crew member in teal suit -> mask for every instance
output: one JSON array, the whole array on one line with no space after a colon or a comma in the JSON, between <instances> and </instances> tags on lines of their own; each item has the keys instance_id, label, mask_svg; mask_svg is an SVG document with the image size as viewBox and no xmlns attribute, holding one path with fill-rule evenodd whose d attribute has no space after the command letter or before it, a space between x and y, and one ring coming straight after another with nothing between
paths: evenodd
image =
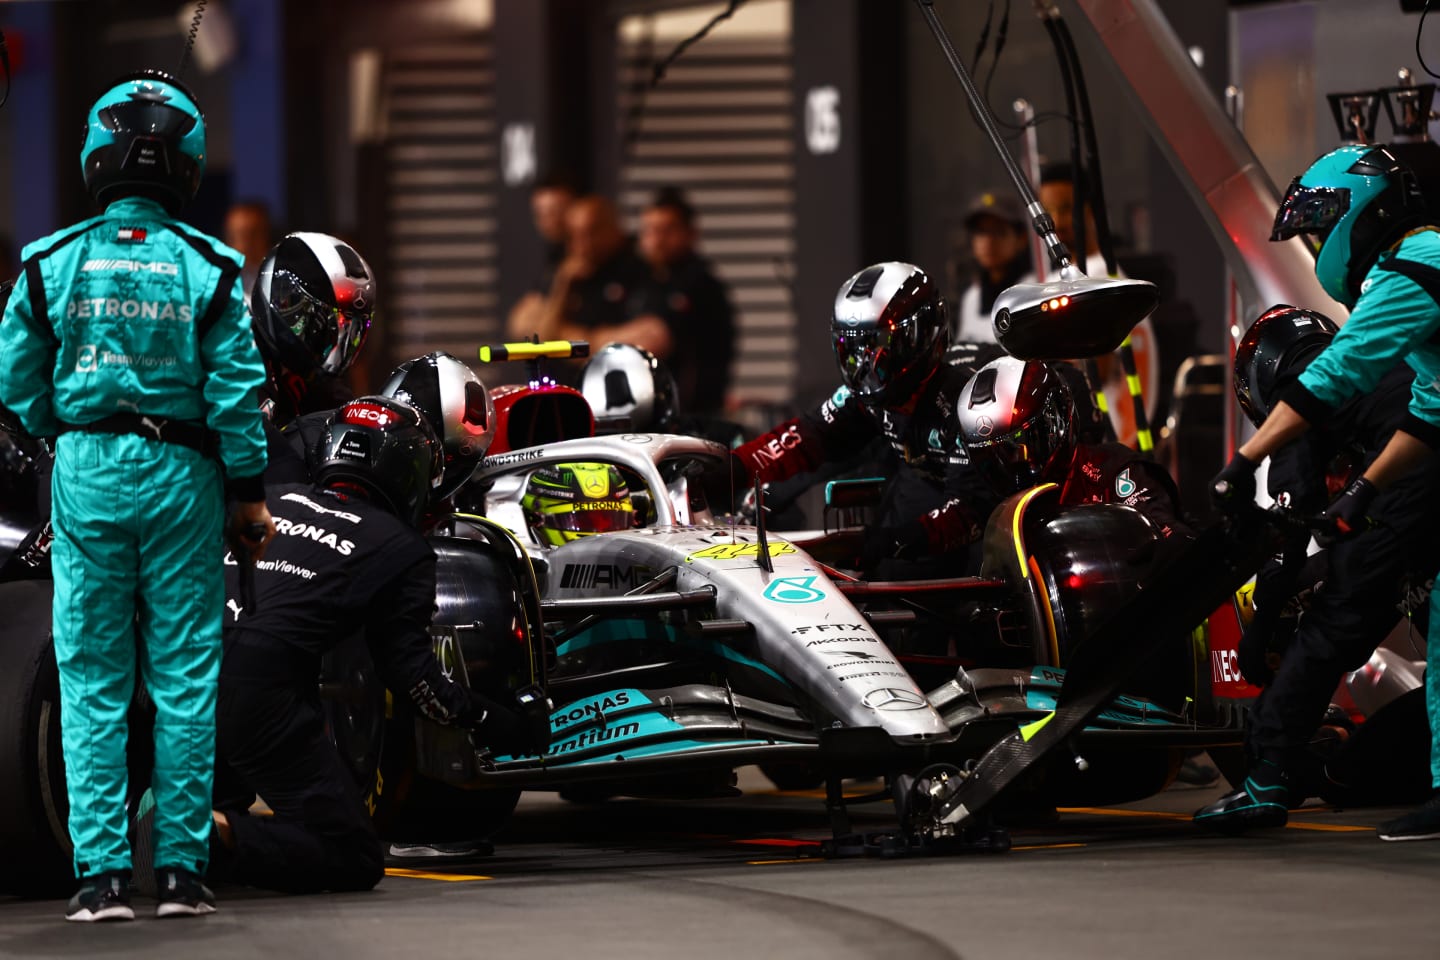
<instances>
[{"instance_id":1,"label":"crew member in teal suit","mask_svg":"<svg viewBox=\"0 0 1440 960\"><path fill-rule=\"evenodd\" d=\"M60 675L63 746L70 804L69 827L80 888L66 910L70 920L131 919L132 848L127 836L127 717L138 673L156 708L153 849L135 849L136 882L148 890L152 863L160 917L214 912L214 899L201 880L207 865L214 752L214 716L224 598L222 530L227 492L234 502L230 526L256 556L275 531L264 502L265 441L255 392L265 378L239 281L242 259L237 252L175 219L195 193L205 169L205 121L190 91L165 73L143 72L120 79L96 101L87 118L81 161L87 191L104 213L28 245L22 253L23 268L0 324L0 402L16 413L28 432L55 442L53 497L54 640Z\"/></svg>"}]
</instances>

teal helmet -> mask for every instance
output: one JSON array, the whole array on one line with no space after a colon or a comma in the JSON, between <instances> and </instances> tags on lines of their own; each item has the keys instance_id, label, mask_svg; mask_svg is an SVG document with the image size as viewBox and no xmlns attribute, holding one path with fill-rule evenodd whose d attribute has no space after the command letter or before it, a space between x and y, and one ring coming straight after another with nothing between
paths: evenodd
<instances>
[{"instance_id":1,"label":"teal helmet","mask_svg":"<svg viewBox=\"0 0 1440 960\"><path fill-rule=\"evenodd\" d=\"M192 201L204 172L206 148L205 121L192 93L175 78L159 71L147 70L122 77L95 101L86 119L81 156L83 178L90 196L101 208L124 196L143 196L161 203L173 216Z\"/></svg>"},{"instance_id":2,"label":"teal helmet","mask_svg":"<svg viewBox=\"0 0 1440 960\"><path fill-rule=\"evenodd\" d=\"M1354 306L1366 274L1386 248L1398 240L1403 232L1424 221L1424 205L1415 175L1383 145L1346 145L1325 154L1290 184L1273 224L1272 241L1281 241L1304 233L1317 241L1316 275L1326 292L1347 307Z\"/></svg>"}]
</instances>

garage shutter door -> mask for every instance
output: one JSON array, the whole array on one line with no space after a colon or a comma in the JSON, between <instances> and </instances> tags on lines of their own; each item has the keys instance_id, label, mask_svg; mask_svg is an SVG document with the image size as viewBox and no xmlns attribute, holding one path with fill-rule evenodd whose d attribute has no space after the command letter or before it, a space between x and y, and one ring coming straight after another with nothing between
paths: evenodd
<instances>
[{"instance_id":1,"label":"garage shutter door","mask_svg":"<svg viewBox=\"0 0 1440 960\"><path fill-rule=\"evenodd\" d=\"M395 356L412 356L443 348L463 358L471 356L478 344L493 340L498 332L496 258L494 80L489 39L483 35L452 42L401 48L388 55L385 81L387 128L386 166L390 273L379 280L387 285L393 316L387 319Z\"/></svg>"},{"instance_id":2,"label":"garage shutter door","mask_svg":"<svg viewBox=\"0 0 1440 960\"><path fill-rule=\"evenodd\" d=\"M621 206L632 225L638 225L638 214L659 186L683 186L700 216L701 250L729 287L740 331L731 393L744 402L784 404L792 399L796 370L794 317L783 276L788 276L794 248L794 181L790 42L788 35L727 39L720 28L671 67L658 87L646 91L638 133L621 165ZM635 31L621 31L621 120L630 117L636 77L649 77L651 49L664 53L672 44L660 37L652 44L624 38Z\"/></svg>"}]
</instances>

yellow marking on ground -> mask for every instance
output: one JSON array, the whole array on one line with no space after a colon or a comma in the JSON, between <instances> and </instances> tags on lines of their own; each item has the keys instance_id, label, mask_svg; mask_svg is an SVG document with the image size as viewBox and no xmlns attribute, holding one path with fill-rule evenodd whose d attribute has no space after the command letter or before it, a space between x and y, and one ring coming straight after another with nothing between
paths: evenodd
<instances>
[{"instance_id":1,"label":"yellow marking on ground","mask_svg":"<svg viewBox=\"0 0 1440 960\"><path fill-rule=\"evenodd\" d=\"M1081 842L1064 842L1062 843L1036 844L1024 845L1017 845L1010 848L1012 852L1017 851L1084 848L1088 844Z\"/></svg>"},{"instance_id":2,"label":"yellow marking on ground","mask_svg":"<svg viewBox=\"0 0 1440 960\"><path fill-rule=\"evenodd\" d=\"M747 865L784 865L802 863L812 863L825 862L825 858L819 857L811 857L807 858L796 858L773 860L757 860L747 861Z\"/></svg>"},{"instance_id":3,"label":"yellow marking on ground","mask_svg":"<svg viewBox=\"0 0 1440 960\"><path fill-rule=\"evenodd\" d=\"M1058 808L1058 812L1064 814L1081 814L1120 817L1135 817L1170 820L1192 820L1192 815L1172 812L1088 807ZM1320 832L1353 833L1375 831L1375 826L1340 824L1331 824L1292 820L1287 823L1287 828Z\"/></svg>"},{"instance_id":4,"label":"yellow marking on ground","mask_svg":"<svg viewBox=\"0 0 1440 960\"><path fill-rule=\"evenodd\" d=\"M385 868L385 876L433 880L447 882L482 881L493 880L491 876L431 872L405 868Z\"/></svg>"}]
</instances>

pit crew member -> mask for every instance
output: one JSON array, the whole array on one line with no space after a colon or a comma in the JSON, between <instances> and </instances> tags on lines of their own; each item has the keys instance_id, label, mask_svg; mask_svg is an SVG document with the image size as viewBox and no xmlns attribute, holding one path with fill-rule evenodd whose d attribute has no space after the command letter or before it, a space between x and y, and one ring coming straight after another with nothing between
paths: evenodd
<instances>
[{"instance_id":1,"label":"pit crew member","mask_svg":"<svg viewBox=\"0 0 1440 960\"><path fill-rule=\"evenodd\" d=\"M997 500L972 467L960 441L955 404L974 366L945 359L950 337L946 303L929 275L911 263L887 262L868 266L844 282L837 293L831 324L832 346L843 384L818 410L786 422L735 450L750 473L767 484L783 481L831 463L850 460L877 436L888 442L891 480L880 505L880 525L867 529L859 566L871 573L883 562L929 560L936 568L925 572L940 575L978 569L978 550L963 549L979 541L984 521Z\"/></svg>"},{"instance_id":2,"label":"pit crew member","mask_svg":"<svg viewBox=\"0 0 1440 960\"><path fill-rule=\"evenodd\" d=\"M1440 547L1433 535L1440 508L1430 492L1440 485L1440 460L1432 459L1426 469L1409 475L1379 498L1370 512L1379 525L1333 544L1314 564L1324 587L1308 594L1307 608L1282 656L1276 650L1277 614L1304 580L1290 571L1305 563L1309 533L1290 537L1282 567L1257 577L1256 616L1239 644L1243 676L1266 689L1247 715L1247 743L1254 767L1262 760L1284 771L1289 806L1322 789L1318 764L1307 748L1343 675L1361 666L1394 625L1405 575L1414 571L1428 577L1440 563ZM1317 514L1328 503L1327 468L1337 457L1354 458L1355 469L1374 457L1405 418L1415 373L1405 364L1394 364L1370 392L1350 397L1314 429L1273 454L1267 480L1272 498L1305 515ZM1281 304L1265 313L1250 327L1237 348L1233 377L1238 403L1257 427L1310 363L1333 340L1337 327L1321 314ZM1258 802L1243 788L1203 808L1195 816L1196 825L1223 832L1285 825L1286 809Z\"/></svg>"},{"instance_id":3,"label":"pit crew member","mask_svg":"<svg viewBox=\"0 0 1440 960\"><path fill-rule=\"evenodd\" d=\"M254 607L246 610L236 567L231 566L227 586L227 621L217 720L220 767L216 780L217 877L291 893L370 889L383 875L382 848L360 792L326 734L326 723L318 698L319 663L326 652L361 629L386 686L432 720L470 727L481 742L509 752L537 753L549 744L549 715L542 696L528 708L506 709L442 674L428 631L436 590L436 556L416 529L442 473L440 446L424 418L409 404L379 396L356 399L339 409L317 443L316 484L272 486L270 495L279 535L254 577ZM257 792L275 813L267 818L247 814Z\"/></svg>"},{"instance_id":4,"label":"pit crew member","mask_svg":"<svg viewBox=\"0 0 1440 960\"><path fill-rule=\"evenodd\" d=\"M1440 290L1440 231L1425 225L1425 206L1414 174L1382 145L1347 145L1324 155L1291 183L1276 218L1272 239L1281 240L1303 233L1318 242L1316 276L1328 294L1353 309L1347 323L1285 393L1261 428L1214 479L1214 496L1220 508L1235 512L1253 501L1257 463L1302 435L1312 424L1326 422L1350 396L1371 392L1394 363L1403 359L1417 372L1408 413L1384 451L1327 511L1338 532L1359 530L1381 482L1430 455L1429 449L1440 444L1440 347L1434 340L1440 328L1440 307L1434 297ZM1263 808L1271 822L1281 819L1291 795L1282 756L1261 756L1243 785L1251 806ZM1381 826L1382 839L1440 838L1440 796L1415 815ZM1432 668L1426 671L1432 731L1440 725L1440 646L1432 643ZM1438 744L1432 764L1436 787L1440 787L1440 748ZM1432 632L1437 621L1432 594Z\"/></svg>"},{"instance_id":5,"label":"pit crew member","mask_svg":"<svg viewBox=\"0 0 1440 960\"><path fill-rule=\"evenodd\" d=\"M220 551L226 492L234 499L232 534L255 525L264 533L246 547L261 550L273 531L264 500L265 446L255 392L264 380L239 284L241 255L175 218L195 195L205 168L207 130L193 94L169 75L149 71L120 78L89 109L80 159L88 194L105 212L27 246L24 266L0 324L0 400L36 438L57 438L53 482L54 640L60 675L63 744L78 891L66 909L69 920L133 919L128 890L133 866L143 888L159 878L158 916L213 913L215 901L199 879L207 867L216 680L221 658L222 573ZM138 668L155 707L154 849L127 841L127 719Z\"/></svg>"}]
</instances>

